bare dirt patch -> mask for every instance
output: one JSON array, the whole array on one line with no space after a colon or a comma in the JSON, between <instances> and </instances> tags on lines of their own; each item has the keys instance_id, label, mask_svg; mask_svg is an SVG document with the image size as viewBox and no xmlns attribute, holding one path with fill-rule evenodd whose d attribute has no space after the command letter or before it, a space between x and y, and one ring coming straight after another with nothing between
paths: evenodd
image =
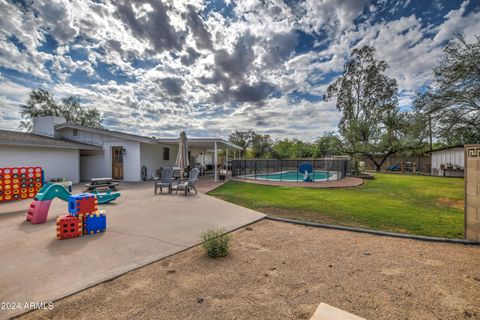
<instances>
[{"instance_id":1,"label":"bare dirt patch","mask_svg":"<svg viewBox=\"0 0 480 320\"><path fill-rule=\"evenodd\" d=\"M265 220L235 232L229 257L214 260L206 257L199 246L59 301L51 311L40 311L25 315L25 319L62 318L89 318L94 319L125 318L188 319L309 319L321 301L369 319L480 319L480 253L480 247L426 242L361 234L343 231L307 227Z\"/></svg>"},{"instance_id":2,"label":"bare dirt patch","mask_svg":"<svg viewBox=\"0 0 480 320\"><path fill-rule=\"evenodd\" d=\"M457 200L445 198L439 198L438 200L437 198L436 204L440 206L445 206L459 209L463 210L464 208L464 201L462 200Z\"/></svg>"}]
</instances>

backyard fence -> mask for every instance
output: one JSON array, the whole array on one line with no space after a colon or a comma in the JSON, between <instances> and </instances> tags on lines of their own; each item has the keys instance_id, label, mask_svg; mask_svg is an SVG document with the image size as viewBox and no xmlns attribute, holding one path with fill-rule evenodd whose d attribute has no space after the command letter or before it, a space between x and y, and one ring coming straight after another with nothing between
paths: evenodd
<instances>
[{"instance_id":1,"label":"backyard fence","mask_svg":"<svg viewBox=\"0 0 480 320\"><path fill-rule=\"evenodd\" d=\"M309 176L312 181L325 181L340 180L349 174L351 167L350 160L342 159L326 159L322 160L312 159L246 159L242 160L232 160L232 176L236 177L260 180L283 181L304 181L306 174L299 169L306 164L311 166L312 172Z\"/></svg>"}]
</instances>

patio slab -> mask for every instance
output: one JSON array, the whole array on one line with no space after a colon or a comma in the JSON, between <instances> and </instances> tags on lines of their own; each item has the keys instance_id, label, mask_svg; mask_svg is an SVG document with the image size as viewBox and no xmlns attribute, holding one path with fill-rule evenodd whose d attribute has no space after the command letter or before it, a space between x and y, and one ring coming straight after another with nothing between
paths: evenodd
<instances>
[{"instance_id":1,"label":"patio slab","mask_svg":"<svg viewBox=\"0 0 480 320\"><path fill-rule=\"evenodd\" d=\"M181 251L198 244L200 233L206 229L221 227L229 231L261 219L266 215L200 193L196 196L171 195L165 194L154 196L152 183L123 183L120 190L122 195L114 204L98 206L107 213L107 232L66 240L56 240L56 217L67 213L67 203L57 199L52 202L47 223L38 225L33 225L24 219L30 200L0 204L0 255L2 259L0 266L0 301L18 302L22 307L7 311L0 310L0 318L5 318L27 311L23 308L25 303L36 302L48 302L65 296ZM81 187L77 186L74 192L82 192Z\"/></svg>"}]
</instances>

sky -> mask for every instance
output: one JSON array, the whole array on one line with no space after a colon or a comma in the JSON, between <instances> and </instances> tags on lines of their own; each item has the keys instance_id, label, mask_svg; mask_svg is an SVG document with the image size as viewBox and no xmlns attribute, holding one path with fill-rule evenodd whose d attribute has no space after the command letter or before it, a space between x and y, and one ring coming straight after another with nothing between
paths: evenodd
<instances>
[{"instance_id":1,"label":"sky","mask_svg":"<svg viewBox=\"0 0 480 320\"><path fill-rule=\"evenodd\" d=\"M58 98L74 95L80 98L82 105L95 107L104 114L103 126L109 129L155 137L175 137L183 129L191 137L227 137L231 131L252 129L275 138L295 138L311 141L327 131L335 131L340 117L333 101L322 101L328 85L340 75L345 61L353 49L367 44L376 48L376 57L386 61L390 66L386 73L398 81L400 109L408 110L417 91L430 83L433 67L441 60L444 44L456 34L463 34L468 41L473 41L475 33L480 34L480 1L436 0L432 1L344 0L277 0L145 1L30 0L18 1L0 0L0 129L17 130L20 120L20 105L26 101L31 90L38 87L49 90Z\"/></svg>"}]
</instances>

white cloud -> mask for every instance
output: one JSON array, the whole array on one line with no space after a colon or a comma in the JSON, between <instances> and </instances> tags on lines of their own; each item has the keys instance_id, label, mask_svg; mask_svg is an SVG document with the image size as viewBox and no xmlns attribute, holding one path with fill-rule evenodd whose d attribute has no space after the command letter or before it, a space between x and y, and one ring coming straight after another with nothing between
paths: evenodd
<instances>
[{"instance_id":1,"label":"white cloud","mask_svg":"<svg viewBox=\"0 0 480 320\"><path fill-rule=\"evenodd\" d=\"M234 2L234 18L224 16L218 12L198 15L204 8L204 2L167 1L164 5L159 2L138 1L134 6L127 2L59 1L35 1L29 9L0 0L0 10L7 19L0 19L0 66L36 77L30 84L32 88L42 86L58 96L78 95L86 105L96 107L106 115L106 125L111 128L158 136L176 136L179 129L186 129L194 135L217 134L226 135L232 130L249 128L278 137L295 137L313 139L323 132L335 129L339 116L332 102L309 102L300 98L294 103L287 96L295 91L322 97L333 73L341 72L345 59L354 47L368 44L377 47L377 56L390 64L389 75L397 79L401 90L400 105L407 108L417 89L431 78L431 70L441 56L443 43L457 32L463 32L470 41L480 28L480 11L473 11L466 15L467 2L446 14L440 25L425 25L420 17L413 14L391 21L371 19L388 10L396 12L414 4L404 0L390 7L380 1L374 6L366 1L348 0L309 0L301 2L295 7L278 0L259 1L243 0ZM26 99L30 87L25 86L26 80L17 75L0 76L0 109L15 116L0 119L0 127L18 127L18 105ZM296 54L293 49L299 44L298 31L318 33L323 37L315 42L316 49ZM58 47L51 53L41 52L39 47L45 44L47 33L57 41ZM71 81L71 74L82 70L91 81L83 86ZM127 76L129 81L104 76L101 70L106 68L112 73ZM10 39L13 35L26 47L20 50ZM71 56L73 51L82 53L80 57ZM355 24L356 18L361 18L362 24Z\"/></svg>"}]
</instances>

